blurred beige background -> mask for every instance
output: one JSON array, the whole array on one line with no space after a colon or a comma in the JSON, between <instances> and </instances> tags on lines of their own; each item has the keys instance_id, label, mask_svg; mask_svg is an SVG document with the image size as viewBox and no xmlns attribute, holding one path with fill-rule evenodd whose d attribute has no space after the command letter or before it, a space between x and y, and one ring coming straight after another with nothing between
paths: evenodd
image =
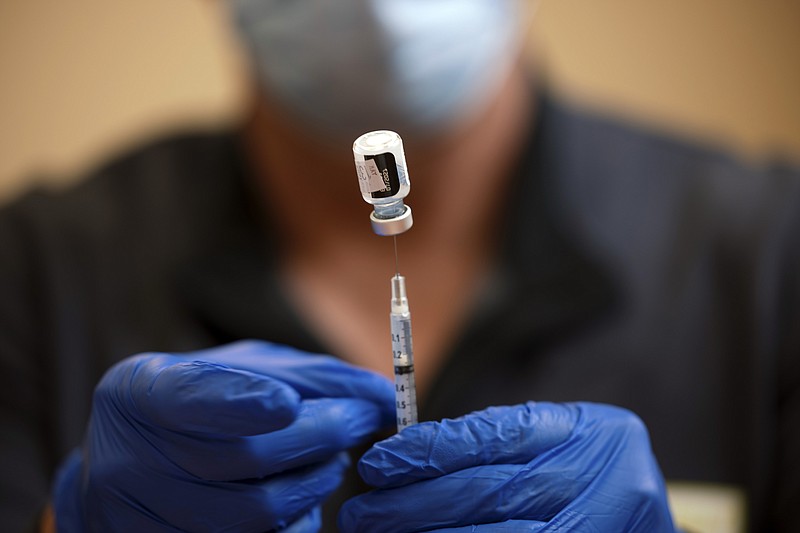
<instances>
[{"instance_id":1,"label":"blurred beige background","mask_svg":"<svg viewBox=\"0 0 800 533\"><path fill-rule=\"evenodd\" d=\"M2 0L0 10L0 202L12 198L35 180L48 184L66 183L113 151L165 129L181 127L211 127L235 119L242 103L242 69L221 10L223 0L73 0L66 3L42 0ZM630 119L741 151L749 157L780 154L800 160L800 3L795 0L658 0L542 0L530 41L552 85L568 97L587 106L606 109Z\"/></svg>"}]
</instances>

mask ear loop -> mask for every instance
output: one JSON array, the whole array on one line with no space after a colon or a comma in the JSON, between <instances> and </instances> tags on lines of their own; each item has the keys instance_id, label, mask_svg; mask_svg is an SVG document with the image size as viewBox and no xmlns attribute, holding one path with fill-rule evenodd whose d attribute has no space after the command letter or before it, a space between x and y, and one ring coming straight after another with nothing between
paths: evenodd
<instances>
[{"instance_id":1,"label":"mask ear loop","mask_svg":"<svg viewBox=\"0 0 800 533\"><path fill-rule=\"evenodd\" d=\"M529 0L524 3L524 17L522 17L524 21L520 25L521 27L518 33L518 38L521 42L518 44L522 45L525 40L526 42L532 31L534 21L539 11L542 1L543 0Z\"/></svg>"},{"instance_id":2,"label":"mask ear loop","mask_svg":"<svg viewBox=\"0 0 800 533\"><path fill-rule=\"evenodd\" d=\"M521 21L519 27L516 38L518 42L516 43L518 52L517 59L521 61L526 61L529 63L538 63L539 58L535 47L530 45L536 41L532 38L534 23L541 7L542 0L529 0L522 3ZM538 73L538 69L534 69L534 73Z\"/></svg>"}]
</instances>

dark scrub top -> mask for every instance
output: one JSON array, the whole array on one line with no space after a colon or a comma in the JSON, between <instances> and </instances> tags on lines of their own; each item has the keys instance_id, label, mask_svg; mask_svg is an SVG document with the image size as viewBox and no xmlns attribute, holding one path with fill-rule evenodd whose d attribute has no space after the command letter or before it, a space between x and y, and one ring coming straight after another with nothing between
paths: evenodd
<instances>
[{"instance_id":1,"label":"dark scrub top","mask_svg":"<svg viewBox=\"0 0 800 533\"><path fill-rule=\"evenodd\" d=\"M488 406L535 400L589 400L622 405L638 413L650 428L654 449L666 479L728 483L746 489L753 531L800 532L800 516L793 507L800 499L800 178L786 166L751 168L708 149L682 143L545 101L540 108L510 193L494 271L420 412L423 419L450 417ZM0 212L0 466L0 521L8 532L29 526L45 502L54 470L67 452L81 442L94 384L113 362L143 351L186 351L244 338L261 338L320 353L326 350L289 305L276 274L276 249L267 214L253 202L249 172L235 132L174 135L114 159L69 191L55 194L34 192ZM350 480L328 505L325 528L331 531L337 504L354 490Z\"/></svg>"}]
</instances>

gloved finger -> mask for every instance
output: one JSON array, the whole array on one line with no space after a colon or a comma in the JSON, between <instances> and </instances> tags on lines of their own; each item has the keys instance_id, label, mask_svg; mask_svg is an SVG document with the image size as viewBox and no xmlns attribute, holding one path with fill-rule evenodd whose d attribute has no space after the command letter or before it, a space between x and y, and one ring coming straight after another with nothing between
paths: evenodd
<instances>
[{"instance_id":1,"label":"gloved finger","mask_svg":"<svg viewBox=\"0 0 800 533\"><path fill-rule=\"evenodd\" d=\"M282 533L316 533L322 528L322 520L321 507L318 506L283 530Z\"/></svg>"},{"instance_id":2,"label":"gloved finger","mask_svg":"<svg viewBox=\"0 0 800 533\"><path fill-rule=\"evenodd\" d=\"M131 404L133 417L139 415L141 422L172 430L224 436L260 434L286 427L295 419L301 398L291 387L272 378L203 361L188 361L169 355L148 355L129 360L125 373L130 373L130 379L111 382L115 388L110 392L122 397L122 402ZM101 391L106 390L106 384L101 384Z\"/></svg>"},{"instance_id":3,"label":"gloved finger","mask_svg":"<svg viewBox=\"0 0 800 533\"><path fill-rule=\"evenodd\" d=\"M439 477L391 489L376 490L347 500L339 512L339 526L343 532L356 533L379 530L386 533L418 531L502 522L509 520L547 521L554 516L579 494L584 487L583 483L564 483L563 465L546 463L542 465L493 465L474 467Z\"/></svg>"},{"instance_id":4,"label":"gloved finger","mask_svg":"<svg viewBox=\"0 0 800 533\"><path fill-rule=\"evenodd\" d=\"M566 506L541 529L542 533L556 533L564 531L623 531L632 533L677 532L667 504L661 499L665 497L662 487L657 487L655 483L642 484L633 482L634 489L614 494L620 487L609 486L601 490L586 490Z\"/></svg>"},{"instance_id":5,"label":"gloved finger","mask_svg":"<svg viewBox=\"0 0 800 533\"><path fill-rule=\"evenodd\" d=\"M534 533L542 531L547 527L547 523L538 521L520 520L508 520L508 521L497 523L478 524L451 528L447 528L431 530L425 533L497 533Z\"/></svg>"},{"instance_id":6,"label":"gloved finger","mask_svg":"<svg viewBox=\"0 0 800 533\"><path fill-rule=\"evenodd\" d=\"M205 439L194 434L171 433L168 438L160 439L157 445L163 454L186 471L202 479L222 481L262 477L301 466L326 460L338 453L362 442L370 435L382 427L380 410L375 404L367 400L347 398L329 398L314 400L303 400L296 420L284 429L260 435L227 439Z\"/></svg>"},{"instance_id":7,"label":"gloved finger","mask_svg":"<svg viewBox=\"0 0 800 533\"><path fill-rule=\"evenodd\" d=\"M193 357L269 376L289 384L305 398L332 397L349 397L367 399L387 408L394 418L394 390L392 382L380 374L360 368L330 356L306 353L287 346L260 341L250 340L233 343L225 346L192 353Z\"/></svg>"},{"instance_id":8,"label":"gloved finger","mask_svg":"<svg viewBox=\"0 0 800 533\"><path fill-rule=\"evenodd\" d=\"M296 527L301 531L313 531L314 510L340 485L345 470L350 463L346 453L341 453L325 463L301 468L263 480L215 483L198 483L185 479L164 481L171 483L171 490L162 492L147 503L149 514L155 514L176 528L186 531L248 531L259 532L285 528L300 520Z\"/></svg>"},{"instance_id":9,"label":"gloved finger","mask_svg":"<svg viewBox=\"0 0 800 533\"><path fill-rule=\"evenodd\" d=\"M83 524L83 519L81 508L81 491L79 490L82 480L83 461L80 449L73 449L60 465L53 482L52 491L52 504L55 514L63 524Z\"/></svg>"},{"instance_id":10,"label":"gloved finger","mask_svg":"<svg viewBox=\"0 0 800 533\"><path fill-rule=\"evenodd\" d=\"M401 432L375 445L365 453L358 465L359 474L370 485L380 488L392 487L438 476L478 465L499 464L525 464L534 457L557 446L568 439L576 424L580 411L575 405L529 402L525 404L506 407L493 407L455 419L446 419L440 422L427 422L406 428Z\"/></svg>"}]
</instances>

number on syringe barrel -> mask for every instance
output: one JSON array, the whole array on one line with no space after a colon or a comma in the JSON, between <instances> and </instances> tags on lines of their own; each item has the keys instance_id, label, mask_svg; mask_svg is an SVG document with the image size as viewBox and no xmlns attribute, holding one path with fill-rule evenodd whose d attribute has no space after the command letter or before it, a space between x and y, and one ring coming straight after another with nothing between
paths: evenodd
<instances>
[{"instance_id":1,"label":"number on syringe barrel","mask_svg":"<svg viewBox=\"0 0 800 533\"><path fill-rule=\"evenodd\" d=\"M405 359L412 357L413 349L411 344L410 327L410 320L399 320L393 317L391 338L392 340L392 353L395 361L402 361L405 365Z\"/></svg>"}]
</instances>

